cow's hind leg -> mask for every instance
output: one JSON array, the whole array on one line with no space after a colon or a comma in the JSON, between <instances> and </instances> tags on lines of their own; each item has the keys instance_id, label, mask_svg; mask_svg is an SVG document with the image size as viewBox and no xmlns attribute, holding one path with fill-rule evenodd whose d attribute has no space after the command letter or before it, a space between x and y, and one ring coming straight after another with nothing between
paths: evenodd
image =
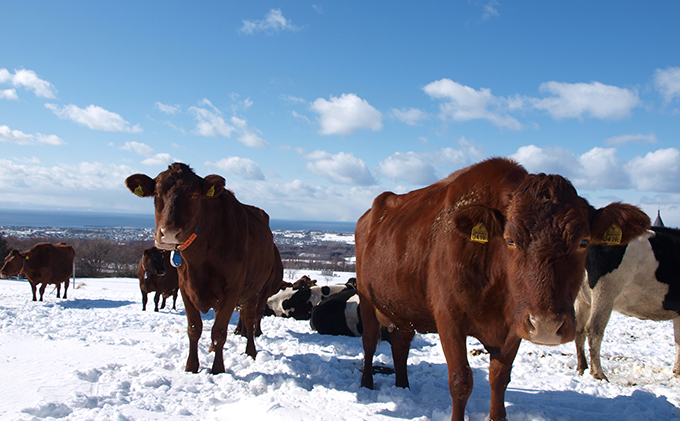
<instances>
[{"instance_id":1,"label":"cow's hind leg","mask_svg":"<svg viewBox=\"0 0 680 421\"><path fill-rule=\"evenodd\" d=\"M45 290L47 285L46 283L42 283L39 289L40 297L40 301L43 301L43 298Z\"/></svg>"},{"instance_id":2,"label":"cow's hind leg","mask_svg":"<svg viewBox=\"0 0 680 421\"><path fill-rule=\"evenodd\" d=\"M215 355L212 369L212 373L215 374L223 373L225 371L223 355L223 349L226 342L228 325L231 317L236 306L237 294L228 293L224 300L223 305L219 308L215 308L215 321L211 333L211 344L210 351L214 351ZM251 357L255 358L254 353ZM253 349L254 347L254 340L253 342Z\"/></svg>"},{"instance_id":3,"label":"cow's hind leg","mask_svg":"<svg viewBox=\"0 0 680 421\"><path fill-rule=\"evenodd\" d=\"M36 294L36 284L29 280L29 282L32 292L32 299L33 301L37 301Z\"/></svg>"},{"instance_id":4,"label":"cow's hind leg","mask_svg":"<svg viewBox=\"0 0 680 421\"><path fill-rule=\"evenodd\" d=\"M57 294L57 298L61 298L61 285L58 281L55 285L56 286Z\"/></svg>"},{"instance_id":5,"label":"cow's hind leg","mask_svg":"<svg viewBox=\"0 0 680 421\"><path fill-rule=\"evenodd\" d=\"M70 283L70 279L67 278L64 283L64 292L63 299L67 299L67 291L69 287Z\"/></svg>"},{"instance_id":6,"label":"cow's hind leg","mask_svg":"<svg viewBox=\"0 0 680 421\"><path fill-rule=\"evenodd\" d=\"M148 295L146 292L142 291L142 306L143 304L142 310L145 311L146 311L146 307L148 300Z\"/></svg>"},{"instance_id":7,"label":"cow's hind leg","mask_svg":"<svg viewBox=\"0 0 680 421\"><path fill-rule=\"evenodd\" d=\"M380 326L375 313L375 308L371 302L359 292L360 298L360 310L363 326L362 341L364 352L364 367L361 382L361 386L366 388L373 389L373 373L372 364L374 355L378 344L380 332Z\"/></svg>"},{"instance_id":8,"label":"cow's hind leg","mask_svg":"<svg viewBox=\"0 0 680 421\"><path fill-rule=\"evenodd\" d=\"M159 291L156 291L154 297L154 302L155 306L154 311L157 312L159 311L159 301L161 294Z\"/></svg>"},{"instance_id":9,"label":"cow's hind leg","mask_svg":"<svg viewBox=\"0 0 680 421\"><path fill-rule=\"evenodd\" d=\"M247 302L242 306L239 317L239 323L242 325L241 334L247 338L247 344L245 353L254 359L256 358L257 351L255 346L254 337L255 339L257 303L254 299Z\"/></svg>"},{"instance_id":10,"label":"cow's hind leg","mask_svg":"<svg viewBox=\"0 0 680 421\"><path fill-rule=\"evenodd\" d=\"M506 390L511 378L512 365L518 350L521 341L518 339L509 351L499 354L495 353L491 353L491 357L489 369L489 380L491 392L491 401L489 419L494 421L506 419L506 412L504 404L505 394Z\"/></svg>"},{"instance_id":11,"label":"cow's hind leg","mask_svg":"<svg viewBox=\"0 0 680 421\"><path fill-rule=\"evenodd\" d=\"M613 311L613 300L607 300L603 299L597 300L593 297L593 305L589 319L586 325L586 332L588 339L590 358L591 362L590 373L596 379L609 381L604 373L601 365L601 361L600 357L601 347L606 327Z\"/></svg>"},{"instance_id":12,"label":"cow's hind leg","mask_svg":"<svg viewBox=\"0 0 680 421\"><path fill-rule=\"evenodd\" d=\"M674 376L680 377L680 317L673 319L674 333L674 338L676 353L676 359L673 370Z\"/></svg>"},{"instance_id":13,"label":"cow's hind leg","mask_svg":"<svg viewBox=\"0 0 680 421\"><path fill-rule=\"evenodd\" d=\"M200 313L195 307L187 296L186 296L182 290L182 295L185 305L185 311L187 316L188 326L187 331L190 343L189 352L185 371L197 373L199 371L198 344L202 331L202 321Z\"/></svg>"}]
</instances>

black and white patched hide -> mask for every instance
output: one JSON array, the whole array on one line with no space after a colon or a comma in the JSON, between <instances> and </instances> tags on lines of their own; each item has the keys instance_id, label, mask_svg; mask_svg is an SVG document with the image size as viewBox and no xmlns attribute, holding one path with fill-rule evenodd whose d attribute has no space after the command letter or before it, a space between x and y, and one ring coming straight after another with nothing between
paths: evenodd
<instances>
[{"instance_id":1,"label":"black and white patched hide","mask_svg":"<svg viewBox=\"0 0 680 421\"><path fill-rule=\"evenodd\" d=\"M309 320L312 312L312 308L321 302L325 298L329 296L340 292L351 287L343 284L336 284L338 285L303 287L298 289L286 288L280 291L269 298L265 310L265 315L268 316L274 315L274 316L294 318L298 320Z\"/></svg>"},{"instance_id":2,"label":"black and white patched hide","mask_svg":"<svg viewBox=\"0 0 680 421\"><path fill-rule=\"evenodd\" d=\"M355 289L348 289L331 296L325 299L312 309L310 324L311 328L322 334L352 336L361 336L363 331L359 305L359 297Z\"/></svg>"}]
</instances>

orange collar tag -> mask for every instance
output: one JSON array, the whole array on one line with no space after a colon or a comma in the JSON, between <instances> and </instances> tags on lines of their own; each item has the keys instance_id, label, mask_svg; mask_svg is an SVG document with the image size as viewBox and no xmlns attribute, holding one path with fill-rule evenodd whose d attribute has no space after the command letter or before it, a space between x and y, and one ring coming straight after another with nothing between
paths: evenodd
<instances>
[{"instance_id":1,"label":"orange collar tag","mask_svg":"<svg viewBox=\"0 0 680 421\"><path fill-rule=\"evenodd\" d=\"M473 227L471 234L471 241L479 243L488 243L488 232L483 223L480 222Z\"/></svg>"},{"instance_id":2,"label":"orange collar tag","mask_svg":"<svg viewBox=\"0 0 680 421\"><path fill-rule=\"evenodd\" d=\"M620 227L616 224L612 224L605 232L603 239L603 243L607 245L617 245L621 243L622 237L622 231Z\"/></svg>"}]
</instances>

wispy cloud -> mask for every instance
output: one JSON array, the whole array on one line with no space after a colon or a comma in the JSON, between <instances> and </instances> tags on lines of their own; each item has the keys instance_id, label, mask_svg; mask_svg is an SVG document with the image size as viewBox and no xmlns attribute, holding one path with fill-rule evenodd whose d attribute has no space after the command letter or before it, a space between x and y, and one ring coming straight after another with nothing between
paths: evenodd
<instances>
[{"instance_id":1,"label":"wispy cloud","mask_svg":"<svg viewBox=\"0 0 680 421\"><path fill-rule=\"evenodd\" d=\"M166 114L174 115L180 112L180 106L178 105L172 105L164 104L160 102L156 102L154 105L155 108L162 112Z\"/></svg>"},{"instance_id":2,"label":"wispy cloud","mask_svg":"<svg viewBox=\"0 0 680 421\"><path fill-rule=\"evenodd\" d=\"M194 115L197 123L194 132L199 135L210 137L218 137L218 136L230 138L235 131L239 136L237 140L248 147L257 148L264 148L268 147L268 142L260 137L261 133L257 128L252 127L247 124L246 120L233 116L230 119L231 124L226 122L223 113L208 100L204 98L198 104L202 106L193 106L189 108L189 112ZM252 104L252 101L246 100L249 108Z\"/></svg>"},{"instance_id":3,"label":"wispy cloud","mask_svg":"<svg viewBox=\"0 0 680 421\"><path fill-rule=\"evenodd\" d=\"M120 149L129 151L137 154L142 156L146 156L146 157L150 156L154 153L154 149L148 145L144 143L137 142L131 141L133 142L126 142Z\"/></svg>"},{"instance_id":4,"label":"wispy cloud","mask_svg":"<svg viewBox=\"0 0 680 421\"><path fill-rule=\"evenodd\" d=\"M98 130L110 132L119 132L140 133L144 130L138 125L132 126L118 114L106 110L98 106L90 105L86 108L80 108L72 104L61 107L55 104L48 103L44 105L60 118L70 120L94 130Z\"/></svg>"},{"instance_id":5,"label":"wispy cloud","mask_svg":"<svg viewBox=\"0 0 680 421\"><path fill-rule=\"evenodd\" d=\"M400 109L394 109L394 107L391 111L392 116L400 121L409 125L414 126L420 125L421 121L427 118L427 113L421 110L416 108Z\"/></svg>"},{"instance_id":6,"label":"wispy cloud","mask_svg":"<svg viewBox=\"0 0 680 421\"><path fill-rule=\"evenodd\" d=\"M676 98L680 98L680 67L669 67L666 69L657 69L654 74L654 85L657 90L664 98L667 103L669 103Z\"/></svg>"},{"instance_id":7,"label":"wispy cloud","mask_svg":"<svg viewBox=\"0 0 680 421\"><path fill-rule=\"evenodd\" d=\"M310 160L306 167L312 173L324 177L337 184L368 186L376 184L374 179L363 160L357 158L351 153L341 152L337 154L331 154L324 151L318 150L304 155L304 158Z\"/></svg>"},{"instance_id":8,"label":"wispy cloud","mask_svg":"<svg viewBox=\"0 0 680 421\"><path fill-rule=\"evenodd\" d=\"M233 157L225 158L215 162L206 162L206 165L214 166L228 173L236 175L247 180L266 180L259 165L250 159L232 156Z\"/></svg>"},{"instance_id":9,"label":"wispy cloud","mask_svg":"<svg viewBox=\"0 0 680 421\"><path fill-rule=\"evenodd\" d=\"M611 146L620 146L632 143L642 144L647 143L656 143L657 141L656 135L652 133L646 135L644 134L629 134L607 138L604 141L605 144Z\"/></svg>"},{"instance_id":10,"label":"wispy cloud","mask_svg":"<svg viewBox=\"0 0 680 421\"><path fill-rule=\"evenodd\" d=\"M271 9L267 14L263 20L243 20L243 26L238 30L242 33L250 35L259 32L273 33L285 31L289 31L293 32L299 30L299 27L295 25L288 19L284 17L280 9Z\"/></svg>"},{"instance_id":11,"label":"wispy cloud","mask_svg":"<svg viewBox=\"0 0 680 421\"><path fill-rule=\"evenodd\" d=\"M39 133L34 135L24 133L18 130L11 130L7 125L0 125L0 142L12 143L22 145L27 145L39 143L54 145L62 145L67 144L62 139L55 135L46 135Z\"/></svg>"},{"instance_id":12,"label":"wispy cloud","mask_svg":"<svg viewBox=\"0 0 680 421\"><path fill-rule=\"evenodd\" d=\"M7 83L11 84L16 88L20 87L33 92L37 97L52 98L56 98L54 85L38 77L34 71L25 69L17 70L12 75L6 68L0 68L0 84ZM5 99L17 99L16 92L15 90L13 94L5 92ZM0 94L0 98L4 96Z\"/></svg>"}]
</instances>

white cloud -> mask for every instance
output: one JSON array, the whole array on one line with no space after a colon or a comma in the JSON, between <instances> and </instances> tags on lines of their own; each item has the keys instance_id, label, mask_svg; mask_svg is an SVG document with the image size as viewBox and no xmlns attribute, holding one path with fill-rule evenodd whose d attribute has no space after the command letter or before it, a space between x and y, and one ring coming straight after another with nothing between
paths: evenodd
<instances>
[{"instance_id":1,"label":"white cloud","mask_svg":"<svg viewBox=\"0 0 680 421\"><path fill-rule=\"evenodd\" d=\"M146 157L150 156L154 153L154 149L147 145L143 143L137 142L131 141L133 142L127 142L119 149L130 151L142 156L146 156Z\"/></svg>"},{"instance_id":2,"label":"white cloud","mask_svg":"<svg viewBox=\"0 0 680 421\"><path fill-rule=\"evenodd\" d=\"M324 151L315 151L306 155L305 158L311 161L306 166L311 173L324 177L335 183L341 184L366 186L376 184L364 161L355 157L350 153L341 152L334 155Z\"/></svg>"},{"instance_id":3,"label":"white cloud","mask_svg":"<svg viewBox=\"0 0 680 421\"><path fill-rule=\"evenodd\" d=\"M256 128L248 126L246 120L233 116L230 119L231 124L226 122L221 111L214 106L208 99L204 99L198 102L201 105L207 106L207 108L193 106L189 108L189 112L193 114L197 122L195 133L202 136L215 137L220 136L230 138L235 131L238 135L238 141L249 147L256 148L265 148L269 146L268 142L260 137L261 132ZM252 101L246 100L248 106L252 105Z\"/></svg>"},{"instance_id":4,"label":"white cloud","mask_svg":"<svg viewBox=\"0 0 680 421\"><path fill-rule=\"evenodd\" d=\"M348 94L343 94L339 97L330 96L330 100L319 98L312 103L311 109L320 115L318 119L320 126L320 134L325 135L331 135L335 134L343 136L353 134L356 130L363 129L378 131L382 129L382 114L372 106L365 100L360 98L355 94L352 93Z\"/></svg>"},{"instance_id":5,"label":"white cloud","mask_svg":"<svg viewBox=\"0 0 680 421\"><path fill-rule=\"evenodd\" d=\"M259 165L250 159L238 157L230 157L228 158L224 158L216 162L206 162L206 165L212 165L228 173L237 175L246 180L264 180L265 178Z\"/></svg>"},{"instance_id":6,"label":"white cloud","mask_svg":"<svg viewBox=\"0 0 680 421\"><path fill-rule=\"evenodd\" d=\"M409 125L414 126L419 125L423 119L427 118L427 114L423 111L419 109L415 108L411 108L407 109L392 109L391 112L394 117L400 121Z\"/></svg>"},{"instance_id":7,"label":"white cloud","mask_svg":"<svg viewBox=\"0 0 680 421\"><path fill-rule=\"evenodd\" d=\"M654 85L659 93L663 96L666 102L669 103L676 98L680 98L680 67L669 67L666 69L657 69L654 74Z\"/></svg>"},{"instance_id":8,"label":"white cloud","mask_svg":"<svg viewBox=\"0 0 680 421\"><path fill-rule=\"evenodd\" d=\"M167 153L159 153L145 159L141 162L143 165L154 166L166 166L178 161L177 159L173 158Z\"/></svg>"},{"instance_id":9,"label":"white cloud","mask_svg":"<svg viewBox=\"0 0 680 421\"><path fill-rule=\"evenodd\" d=\"M620 119L630 115L633 109L639 105L640 101L636 92L623 88L603 84L599 82L585 83L563 83L553 81L540 84L539 91L554 95L547 98L533 100L533 106L538 109L545 110L555 119L578 118L589 116L600 119Z\"/></svg>"},{"instance_id":10,"label":"white cloud","mask_svg":"<svg viewBox=\"0 0 680 421\"><path fill-rule=\"evenodd\" d=\"M629 178L623 170L620 160L616 157L616 149L612 148L602 148L596 147L578 157L579 167L578 174L574 176L573 183L577 188L590 189L623 189L630 188L630 182Z\"/></svg>"},{"instance_id":11,"label":"white cloud","mask_svg":"<svg viewBox=\"0 0 680 421\"><path fill-rule=\"evenodd\" d=\"M132 126L119 115L94 105L89 105L87 108L83 109L71 104L61 108L55 104L48 103L44 106L53 111L53 113L62 119L68 119L94 130L98 130L112 132L119 132L140 133L143 131L139 125Z\"/></svg>"},{"instance_id":12,"label":"white cloud","mask_svg":"<svg viewBox=\"0 0 680 421\"><path fill-rule=\"evenodd\" d=\"M190 113L194 114L197 123L195 133L202 136L213 137L221 136L229 138L234 130L234 127L226 123L220 112L216 109L211 110L193 106L188 109Z\"/></svg>"},{"instance_id":13,"label":"white cloud","mask_svg":"<svg viewBox=\"0 0 680 421\"><path fill-rule=\"evenodd\" d=\"M488 19L495 16L500 16L499 11L498 13L497 7L501 4L496 0L492 0L485 4L484 3L483 10L484 10L483 15L482 14L483 19Z\"/></svg>"},{"instance_id":14,"label":"white cloud","mask_svg":"<svg viewBox=\"0 0 680 421\"><path fill-rule=\"evenodd\" d=\"M21 145L26 145L40 143L55 145L60 145L67 144L62 139L55 135L46 135L39 133L33 135L24 133L18 130L11 130L7 125L0 125L0 142L13 143Z\"/></svg>"},{"instance_id":15,"label":"white cloud","mask_svg":"<svg viewBox=\"0 0 680 421\"><path fill-rule=\"evenodd\" d=\"M644 144L645 143L656 143L657 141L655 134L651 133L647 135L641 134L630 134L612 137L605 139L604 142L606 145L615 146L620 146L632 143Z\"/></svg>"},{"instance_id":16,"label":"white cloud","mask_svg":"<svg viewBox=\"0 0 680 421\"><path fill-rule=\"evenodd\" d=\"M284 17L280 9L271 9L267 14L263 20L243 20L243 26L238 30L245 34L253 34L257 32L261 32L272 33L286 31L296 31L300 29L288 19Z\"/></svg>"},{"instance_id":17,"label":"white cloud","mask_svg":"<svg viewBox=\"0 0 680 421\"><path fill-rule=\"evenodd\" d=\"M422 90L432 98L447 100L440 105L440 117L445 120L450 119L454 121L463 122L474 120L487 120L498 127L514 130L521 130L521 123L506 113L511 103L515 109L517 105L512 100L495 97L487 87L477 90L460 84L449 79L445 78L426 85Z\"/></svg>"},{"instance_id":18,"label":"white cloud","mask_svg":"<svg viewBox=\"0 0 680 421\"><path fill-rule=\"evenodd\" d=\"M239 129L240 135L238 141L245 145L249 147L256 148L265 148L268 146L268 142L263 139L259 137L260 131L255 128L249 128L245 120L237 118L236 116L232 116L231 120L234 125Z\"/></svg>"},{"instance_id":19,"label":"white cloud","mask_svg":"<svg viewBox=\"0 0 680 421\"><path fill-rule=\"evenodd\" d=\"M384 176L396 181L403 181L410 184L421 185L428 185L437 180L434 168L423 155L412 152L397 152L379 163L379 172Z\"/></svg>"},{"instance_id":20,"label":"white cloud","mask_svg":"<svg viewBox=\"0 0 680 421\"><path fill-rule=\"evenodd\" d=\"M636 157L629 161L624 167L625 171L628 173L633 184L638 190L647 191L670 192L676 192L680 190L680 151L675 148L669 148L647 153L644 157Z\"/></svg>"},{"instance_id":21,"label":"white cloud","mask_svg":"<svg viewBox=\"0 0 680 421\"><path fill-rule=\"evenodd\" d=\"M18 100L18 96L16 93L16 89L8 89L4 90L0 90L0 99L14 100Z\"/></svg>"},{"instance_id":22,"label":"white cloud","mask_svg":"<svg viewBox=\"0 0 680 421\"><path fill-rule=\"evenodd\" d=\"M16 70L13 76L6 68L0 68L0 83L11 83L15 88L21 87L29 91L33 91L36 96L48 98L56 98L54 86L50 83L44 80L40 79L34 71L22 69L20 70ZM15 91L13 95L17 95ZM7 98L10 99L17 99L15 98Z\"/></svg>"},{"instance_id":23,"label":"white cloud","mask_svg":"<svg viewBox=\"0 0 680 421\"><path fill-rule=\"evenodd\" d=\"M428 185L444 177L450 173L483 158L483 153L470 142L462 137L458 142L458 148L448 147L420 153L412 152L397 152L379 163L378 171L384 176L396 181L419 186Z\"/></svg>"},{"instance_id":24,"label":"white cloud","mask_svg":"<svg viewBox=\"0 0 680 421\"><path fill-rule=\"evenodd\" d=\"M157 101L154 105L155 108L164 113L172 115L177 114L180 110L180 106L178 105L171 105L165 104L158 102Z\"/></svg>"}]
</instances>

